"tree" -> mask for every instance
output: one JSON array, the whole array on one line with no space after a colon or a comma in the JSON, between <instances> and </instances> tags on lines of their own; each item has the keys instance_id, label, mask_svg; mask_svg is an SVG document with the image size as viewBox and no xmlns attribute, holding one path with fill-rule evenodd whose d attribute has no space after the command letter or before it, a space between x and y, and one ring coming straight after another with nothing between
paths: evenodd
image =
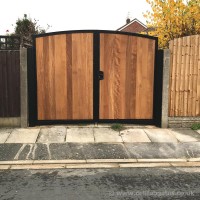
<instances>
[{"instance_id":1,"label":"tree","mask_svg":"<svg viewBox=\"0 0 200 200\"><path fill-rule=\"evenodd\" d=\"M38 25L38 20L32 20L31 18L27 18L27 16L25 13L23 18L19 18L16 22L15 28L15 32L12 35L20 36L21 38L25 37L27 39L32 40L32 35L34 34L45 33L48 29L50 27L48 24L46 29L40 27L40 25Z\"/></svg>"},{"instance_id":2,"label":"tree","mask_svg":"<svg viewBox=\"0 0 200 200\"><path fill-rule=\"evenodd\" d=\"M198 34L200 34L200 1L198 0L186 0L188 1L182 0L146 0L148 4L150 4L152 10L145 13L144 16L147 20L147 23L148 27L153 27L156 29L150 33L152 34L150 35L157 36L158 36L159 40L159 47L162 48L167 48L168 46L169 41L175 38L191 35Z\"/></svg>"}]
</instances>

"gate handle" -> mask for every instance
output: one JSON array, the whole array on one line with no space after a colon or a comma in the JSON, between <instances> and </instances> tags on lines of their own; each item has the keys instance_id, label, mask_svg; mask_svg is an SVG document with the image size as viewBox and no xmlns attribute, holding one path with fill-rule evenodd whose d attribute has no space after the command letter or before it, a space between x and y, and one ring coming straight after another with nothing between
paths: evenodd
<instances>
[{"instance_id":1,"label":"gate handle","mask_svg":"<svg viewBox=\"0 0 200 200\"><path fill-rule=\"evenodd\" d=\"M99 76L99 80L103 80L104 78L104 72L103 71L99 71L99 75L97 76Z\"/></svg>"}]
</instances>

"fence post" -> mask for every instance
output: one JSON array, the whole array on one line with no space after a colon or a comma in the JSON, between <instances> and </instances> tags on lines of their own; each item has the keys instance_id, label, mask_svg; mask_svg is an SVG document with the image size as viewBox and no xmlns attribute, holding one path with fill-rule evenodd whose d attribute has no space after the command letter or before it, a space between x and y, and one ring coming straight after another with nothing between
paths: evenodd
<instances>
[{"instance_id":1,"label":"fence post","mask_svg":"<svg viewBox=\"0 0 200 200\"><path fill-rule=\"evenodd\" d=\"M21 127L25 127L24 128L28 126L28 97L27 80L27 49L20 46L20 93L21 111Z\"/></svg>"},{"instance_id":2,"label":"fence post","mask_svg":"<svg viewBox=\"0 0 200 200\"><path fill-rule=\"evenodd\" d=\"M161 123L161 127L163 128L167 128L168 126L168 116L169 92L169 86L170 70L170 51L169 49L165 49L164 51L163 62L163 80L162 97L162 108Z\"/></svg>"}]
</instances>

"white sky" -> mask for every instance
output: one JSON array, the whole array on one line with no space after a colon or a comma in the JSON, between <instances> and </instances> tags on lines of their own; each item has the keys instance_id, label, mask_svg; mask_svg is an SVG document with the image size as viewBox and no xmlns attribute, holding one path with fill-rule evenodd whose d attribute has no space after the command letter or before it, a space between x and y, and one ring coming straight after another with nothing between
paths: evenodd
<instances>
[{"instance_id":1,"label":"white sky","mask_svg":"<svg viewBox=\"0 0 200 200\"><path fill-rule=\"evenodd\" d=\"M45 28L47 24L52 26L47 32L70 30L91 29L114 30L124 25L129 12L131 19L136 18L145 23L146 21L143 17L143 13L148 9L150 9L149 5L146 2L146 0L1 0L0 5L1 8L0 13L0 35L6 34L6 30L9 30L10 33L13 32L14 27L12 26L18 18L22 18L24 14L26 14L33 19L39 20L38 24Z\"/></svg>"}]
</instances>

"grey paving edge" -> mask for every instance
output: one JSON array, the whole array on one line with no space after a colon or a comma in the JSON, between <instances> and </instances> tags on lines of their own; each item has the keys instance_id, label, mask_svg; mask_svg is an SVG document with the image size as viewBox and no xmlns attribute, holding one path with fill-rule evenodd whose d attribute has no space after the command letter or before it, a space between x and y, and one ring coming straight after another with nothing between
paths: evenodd
<instances>
[{"instance_id":1,"label":"grey paving edge","mask_svg":"<svg viewBox=\"0 0 200 200\"><path fill-rule=\"evenodd\" d=\"M27 169L31 170L50 169L74 169L101 168L106 168L104 169L113 168L157 168L176 167L200 167L200 162L153 162L151 163L88 163L67 164L26 164L22 165L18 164L2 165L0 163L0 171L3 170L12 170Z\"/></svg>"},{"instance_id":2,"label":"grey paving edge","mask_svg":"<svg viewBox=\"0 0 200 200\"><path fill-rule=\"evenodd\" d=\"M190 159L179 159L173 158L171 159L96 159L78 160L69 160L71 159L65 160L24 160L6 161L0 161L0 166L5 165L42 165L61 164L67 164L65 165L72 164L92 164L119 163L117 164L122 163L120 164L128 163L135 164L142 163L146 164L151 163L190 163L200 163L200 158Z\"/></svg>"}]
</instances>

